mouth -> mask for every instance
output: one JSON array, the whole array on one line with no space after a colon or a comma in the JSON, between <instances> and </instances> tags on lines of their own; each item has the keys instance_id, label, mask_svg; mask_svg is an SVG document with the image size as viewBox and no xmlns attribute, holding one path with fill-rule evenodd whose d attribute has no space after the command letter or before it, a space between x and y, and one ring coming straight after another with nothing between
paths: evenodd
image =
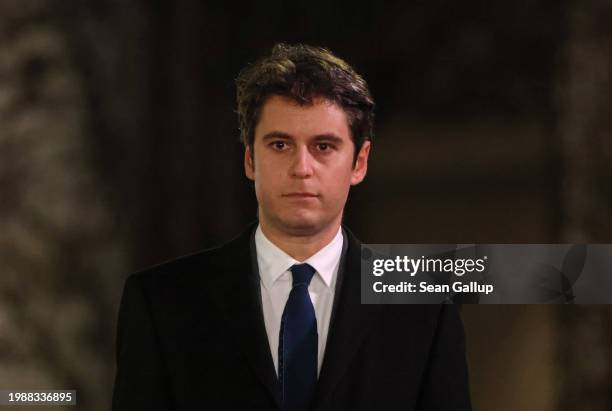
<instances>
[{"instance_id":1,"label":"mouth","mask_svg":"<svg viewBox=\"0 0 612 411\"><path fill-rule=\"evenodd\" d=\"M315 198L320 196L316 194L308 192L290 192L292 193L283 194L283 197L294 198Z\"/></svg>"}]
</instances>

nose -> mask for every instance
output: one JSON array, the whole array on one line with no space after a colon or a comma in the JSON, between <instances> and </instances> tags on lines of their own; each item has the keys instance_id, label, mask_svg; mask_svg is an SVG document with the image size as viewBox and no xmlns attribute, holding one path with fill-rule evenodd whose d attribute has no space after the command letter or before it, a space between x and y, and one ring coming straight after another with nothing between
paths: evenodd
<instances>
[{"instance_id":1,"label":"nose","mask_svg":"<svg viewBox=\"0 0 612 411\"><path fill-rule=\"evenodd\" d=\"M297 178L307 178L313 175L313 167L311 155L306 147L300 147L295 151L290 168L290 176Z\"/></svg>"}]
</instances>

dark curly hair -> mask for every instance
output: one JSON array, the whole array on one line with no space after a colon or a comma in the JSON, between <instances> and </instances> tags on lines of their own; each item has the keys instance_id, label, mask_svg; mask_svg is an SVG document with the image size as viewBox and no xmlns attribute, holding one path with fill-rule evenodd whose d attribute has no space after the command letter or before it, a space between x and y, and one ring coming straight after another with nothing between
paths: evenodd
<instances>
[{"instance_id":1,"label":"dark curly hair","mask_svg":"<svg viewBox=\"0 0 612 411\"><path fill-rule=\"evenodd\" d=\"M289 45L281 43L274 46L270 55L243 69L236 78L237 96L237 109L241 138L244 145L253 148L254 132L263 106L270 95L278 95L290 98L302 105L312 104L314 98L325 98L335 103L345 111L355 147L355 159L364 141L373 139L374 110L375 104L365 80L350 67L346 62L332 54L328 49L303 45Z\"/></svg>"}]
</instances>

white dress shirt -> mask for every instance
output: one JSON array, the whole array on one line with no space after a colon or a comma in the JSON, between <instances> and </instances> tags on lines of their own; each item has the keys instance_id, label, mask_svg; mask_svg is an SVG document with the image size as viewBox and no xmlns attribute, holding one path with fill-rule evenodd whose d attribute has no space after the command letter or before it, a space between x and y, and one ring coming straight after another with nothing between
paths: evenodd
<instances>
[{"instance_id":1,"label":"white dress shirt","mask_svg":"<svg viewBox=\"0 0 612 411\"><path fill-rule=\"evenodd\" d=\"M255 234L255 243L260 277L262 304L265 326L275 369L278 375L278 352L281 318L292 287L292 273L288 270L295 264L308 263L316 270L308 289L315 313L318 335L318 371L320 373L324 355L333 303L336 282L343 244L343 236L340 228L331 242L305 261L299 262L291 257L265 237L259 225Z\"/></svg>"}]
</instances>

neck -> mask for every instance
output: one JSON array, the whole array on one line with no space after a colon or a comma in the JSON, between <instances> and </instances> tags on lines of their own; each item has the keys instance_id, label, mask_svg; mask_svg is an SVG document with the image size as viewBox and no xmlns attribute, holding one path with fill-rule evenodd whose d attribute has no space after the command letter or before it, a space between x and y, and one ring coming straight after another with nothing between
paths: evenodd
<instances>
[{"instance_id":1,"label":"neck","mask_svg":"<svg viewBox=\"0 0 612 411\"><path fill-rule=\"evenodd\" d=\"M301 262L309 258L330 243L336 235L340 227L342 214L331 224L329 224L321 230L312 233L296 235L278 228L264 219L260 219L260 223L261 229L266 238L294 259Z\"/></svg>"}]
</instances>

